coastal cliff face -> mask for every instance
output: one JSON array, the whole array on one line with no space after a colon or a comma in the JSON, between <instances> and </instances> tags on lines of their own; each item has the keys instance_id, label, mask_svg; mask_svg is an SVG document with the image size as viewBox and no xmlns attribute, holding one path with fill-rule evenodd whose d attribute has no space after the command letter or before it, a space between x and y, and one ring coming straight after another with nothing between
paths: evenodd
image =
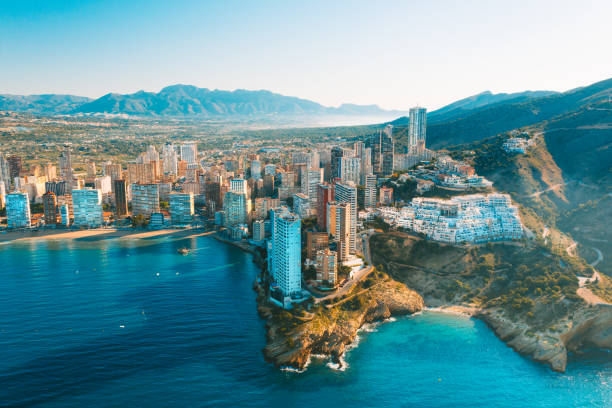
<instances>
[{"instance_id":1,"label":"coastal cliff face","mask_svg":"<svg viewBox=\"0 0 612 408\"><path fill-rule=\"evenodd\" d=\"M576 293L578 286L576 276L584 273L583 264L545 252L541 247L512 244L503 244L480 247L457 247L434 244L402 233L379 234L370 240L374 264L379 265L395 279L404 283L420 293L428 306L451 309L456 308L469 310L473 316L482 319L500 338L516 351L561 372L566 370L568 353L576 353L593 348L612 350L612 306L604 304L588 305Z\"/></svg>"},{"instance_id":2,"label":"coastal cliff face","mask_svg":"<svg viewBox=\"0 0 612 408\"><path fill-rule=\"evenodd\" d=\"M383 276L370 282L370 287L359 287L354 290L354 294L331 305L312 305L311 312L301 308L290 311L283 311L269 304L262 288L257 285L258 297L258 310L261 316L267 319L268 343L264 350L265 358L280 367L292 367L300 370L305 368L312 353L330 356L334 362L341 364L341 357L347 348L355 339L360 328L365 324L384 320L392 316L411 314L422 310L424 306L422 297L402 284Z\"/></svg>"},{"instance_id":3,"label":"coastal cliff face","mask_svg":"<svg viewBox=\"0 0 612 408\"><path fill-rule=\"evenodd\" d=\"M591 306L585 305L573 312L573 316L559 319L554 329L535 330L528 324L517 319L511 319L503 316L503 311L493 309L480 311L476 316L486 322L495 332L500 339L504 341L517 352L531 357L535 360L548 365L555 371L564 372L566 368L568 352L578 353L589 348L599 348L612 350L612 306L606 305L599 305Z\"/></svg>"}]
</instances>

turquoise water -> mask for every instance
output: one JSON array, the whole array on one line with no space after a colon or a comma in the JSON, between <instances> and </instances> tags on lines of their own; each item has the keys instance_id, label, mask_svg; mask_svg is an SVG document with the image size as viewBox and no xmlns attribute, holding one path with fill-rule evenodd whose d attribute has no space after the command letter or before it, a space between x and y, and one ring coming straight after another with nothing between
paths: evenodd
<instances>
[{"instance_id":1,"label":"turquoise water","mask_svg":"<svg viewBox=\"0 0 612 408\"><path fill-rule=\"evenodd\" d=\"M609 353L593 352L571 361L566 374L558 374L511 351L481 321L428 312L381 325L360 334L359 345L347 354L348 369L339 371L328 368L325 361L314 359L305 373L281 371L264 362L261 351L265 344L264 322L257 316L252 283L257 270L248 254L207 237L183 239L36 241L0 245L0 406L83 407L134 406L138 407L197 406L308 407L316 406L425 407L612 407L612 362ZM193 250L189 256L178 255L176 249L187 246Z\"/></svg>"}]
</instances>

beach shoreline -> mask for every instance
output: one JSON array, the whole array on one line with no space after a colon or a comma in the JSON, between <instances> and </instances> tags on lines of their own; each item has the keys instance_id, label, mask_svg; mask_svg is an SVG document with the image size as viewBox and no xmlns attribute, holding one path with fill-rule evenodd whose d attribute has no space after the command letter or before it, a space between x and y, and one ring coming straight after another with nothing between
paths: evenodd
<instances>
[{"instance_id":1,"label":"beach shoreline","mask_svg":"<svg viewBox=\"0 0 612 408\"><path fill-rule=\"evenodd\" d=\"M67 229L27 230L12 231L0 234L0 242L4 243L15 242L25 242L35 240L53 240L76 239L90 240L109 239L134 239L170 237L179 238L188 238L212 234L216 231L208 231L198 228L191 228L183 229L171 228L156 230L124 229L108 228L97 228L95 229L71 230Z\"/></svg>"}]
</instances>

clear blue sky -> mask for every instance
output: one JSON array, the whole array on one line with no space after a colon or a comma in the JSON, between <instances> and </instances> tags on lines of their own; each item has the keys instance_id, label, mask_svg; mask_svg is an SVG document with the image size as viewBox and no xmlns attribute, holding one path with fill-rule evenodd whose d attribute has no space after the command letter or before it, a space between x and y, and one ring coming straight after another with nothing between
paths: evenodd
<instances>
[{"instance_id":1,"label":"clear blue sky","mask_svg":"<svg viewBox=\"0 0 612 408\"><path fill-rule=\"evenodd\" d=\"M56 1L0 0L0 93L67 93L97 97L109 92L158 91L166 85L181 83L216 89L268 89L282 94L303 97L329 106L342 103L377 104L385 108L406 109L418 103L431 109L481 91L506 92L541 89L565 90L612 77L612 1L371 1L179 1L102 0L98 1Z\"/></svg>"}]
</instances>

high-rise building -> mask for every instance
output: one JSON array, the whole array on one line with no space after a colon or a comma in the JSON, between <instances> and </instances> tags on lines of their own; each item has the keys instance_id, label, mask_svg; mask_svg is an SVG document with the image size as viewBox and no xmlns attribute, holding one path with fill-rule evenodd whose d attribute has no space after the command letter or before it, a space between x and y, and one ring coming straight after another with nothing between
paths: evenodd
<instances>
[{"instance_id":1,"label":"high-rise building","mask_svg":"<svg viewBox=\"0 0 612 408\"><path fill-rule=\"evenodd\" d=\"M59 163L60 179L71 182L73 178L73 174L71 156L71 152L69 148L67 148L60 153L59 159Z\"/></svg>"},{"instance_id":2,"label":"high-rise building","mask_svg":"<svg viewBox=\"0 0 612 408\"><path fill-rule=\"evenodd\" d=\"M315 204L317 203L318 185L323 182L323 169L319 168L314 169L310 169L306 170L302 173L301 186L301 193L309 197L311 206L311 210L312 209L316 211Z\"/></svg>"},{"instance_id":3,"label":"high-rise building","mask_svg":"<svg viewBox=\"0 0 612 408\"><path fill-rule=\"evenodd\" d=\"M230 180L230 191L233 192L247 195L248 193L248 185L247 180L239 178L235 178L235 179Z\"/></svg>"},{"instance_id":4,"label":"high-rise building","mask_svg":"<svg viewBox=\"0 0 612 408\"><path fill-rule=\"evenodd\" d=\"M366 175L364 194L364 208L372 208L376 207L377 177L373 174Z\"/></svg>"},{"instance_id":5,"label":"high-rise building","mask_svg":"<svg viewBox=\"0 0 612 408\"><path fill-rule=\"evenodd\" d=\"M180 148L181 154L181 159L189 164L197 163L198 153L197 146L197 142L188 142L181 144Z\"/></svg>"},{"instance_id":6,"label":"high-rise building","mask_svg":"<svg viewBox=\"0 0 612 408\"><path fill-rule=\"evenodd\" d=\"M334 179L339 177L340 169L340 159L344 154L344 148L337 146L331 149L331 170L330 181Z\"/></svg>"},{"instance_id":7,"label":"high-rise building","mask_svg":"<svg viewBox=\"0 0 612 408\"><path fill-rule=\"evenodd\" d=\"M157 184L131 184L132 210L133 215L138 216L136 215L150 216L151 214L160 212L159 197L159 190Z\"/></svg>"},{"instance_id":8,"label":"high-rise building","mask_svg":"<svg viewBox=\"0 0 612 408\"><path fill-rule=\"evenodd\" d=\"M173 144L165 144L162 149L162 173L168 175L172 175L176 176L178 173L178 155L175 148Z\"/></svg>"},{"instance_id":9,"label":"high-rise building","mask_svg":"<svg viewBox=\"0 0 612 408\"><path fill-rule=\"evenodd\" d=\"M14 155L10 155L7 159L9 167L9 171L11 179L14 179L15 177L19 177L22 170L22 160L20 156Z\"/></svg>"},{"instance_id":10,"label":"high-rise building","mask_svg":"<svg viewBox=\"0 0 612 408\"><path fill-rule=\"evenodd\" d=\"M110 176L112 182L113 181L124 178L123 177L122 172L122 168L120 164L113 164L110 162L104 164L103 169L104 175L109 176Z\"/></svg>"},{"instance_id":11,"label":"high-rise building","mask_svg":"<svg viewBox=\"0 0 612 408\"><path fill-rule=\"evenodd\" d=\"M310 214L310 208L309 197L302 193L296 193L293 197L293 212L301 218L307 218Z\"/></svg>"},{"instance_id":12,"label":"high-rise building","mask_svg":"<svg viewBox=\"0 0 612 408\"><path fill-rule=\"evenodd\" d=\"M61 224L66 227L69 227L71 224L71 213L70 208L68 204L63 204L58 207L60 216Z\"/></svg>"},{"instance_id":13,"label":"high-rise building","mask_svg":"<svg viewBox=\"0 0 612 408\"><path fill-rule=\"evenodd\" d=\"M340 157L339 162L340 169L339 170L340 174L339 176L341 180L345 181L349 181L359 185L360 179L360 159L356 157Z\"/></svg>"},{"instance_id":14,"label":"high-rise building","mask_svg":"<svg viewBox=\"0 0 612 408\"><path fill-rule=\"evenodd\" d=\"M268 218L269 211L274 208L278 207L280 204L280 200L277 198L264 197L262 198L255 198L253 208L254 217L261 219L265 219Z\"/></svg>"},{"instance_id":15,"label":"high-rise building","mask_svg":"<svg viewBox=\"0 0 612 408\"><path fill-rule=\"evenodd\" d=\"M116 216L118 217L125 216L128 214L127 187L125 179L116 179L113 183L114 187L115 206Z\"/></svg>"},{"instance_id":16,"label":"high-rise building","mask_svg":"<svg viewBox=\"0 0 612 408\"><path fill-rule=\"evenodd\" d=\"M281 292L284 296L290 296L301 290L301 222L300 218L286 211L273 211L273 221L271 247L272 247L271 258L273 278L278 285Z\"/></svg>"},{"instance_id":17,"label":"high-rise building","mask_svg":"<svg viewBox=\"0 0 612 408\"><path fill-rule=\"evenodd\" d=\"M225 195L223 202L224 220L224 226L229 228L241 224L246 224L248 220L248 216L250 212L250 200L248 200L246 194L233 191L228 191Z\"/></svg>"},{"instance_id":18,"label":"high-rise building","mask_svg":"<svg viewBox=\"0 0 612 408\"><path fill-rule=\"evenodd\" d=\"M47 164L44 170L44 174L48 181L51 181L57 179L57 170L56 166L51 164Z\"/></svg>"},{"instance_id":19,"label":"high-rise building","mask_svg":"<svg viewBox=\"0 0 612 408\"><path fill-rule=\"evenodd\" d=\"M87 178L91 178L95 177L97 172L95 162L87 162L86 165Z\"/></svg>"},{"instance_id":20,"label":"high-rise building","mask_svg":"<svg viewBox=\"0 0 612 408\"><path fill-rule=\"evenodd\" d=\"M2 153L0 151L0 183L2 183L5 187L5 191L9 191L10 190L11 180L12 179L10 169L9 163Z\"/></svg>"},{"instance_id":21,"label":"high-rise building","mask_svg":"<svg viewBox=\"0 0 612 408\"><path fill-rule=\"evenodd\" d=\"M67 182L65 181L49 181L45 182L45 192L53 192L56 196L56 197L65 195L68 193Z\"/></svg>"},{"instance_id":22,"label":"high-rise building","mask_svg":"<svg viewBox=\"0 0 612 408\"><path fill-rule=\"evenodd\" d=\"M102 176L100 177L95 177L94 182L95 188L100 190L103 195L111 193L112 189L112 185L111 178L110 176Z\"/></svg>"},{"instance_id":23,"label":"high-rise building","mask_svg":"<svg viewBox=\"0 0 612 408\"><path fill-rule=\"evenodd\" d=\"M384 175L388 175L392 174L394 166L394 149L393 126L388 124L384 129L382 133L381 140L381 173Z\"/></svg>"},{"instance_id":24,"label":"high-rise building","mask_svg":"<svg viewBox=\"0 0 612 408\"><path fill-rule=\"evenodd\" d=\"M0 209L4 209L5 207L5 198L7 190L6 191L5 184L2 182L0 182Z\"/></svg>"},{"instance_id":25,"label":"high-rise building","mask_svg":"<svg viewBox=\"0 0 612 408\"><path fill-rule=\"evenodd\" d=\"M260 242L264 241L265 239L265 221L263 220L257 220L253 221L252 229L253 233L253 241Z\"/></svg>"},{"instance_id":26,"label":"high-rise building","mask_svg":"<svg viewBox=\"0 0 612 408\"><path fill-rule=\"evenodd\" d=\"M337 281L337 253L328 249L330 248L325 248L317 251L316 254L316 280L320 282L327 281L330 285L335 285Z\"/></svg>"},{"instance_id":27,"label":"high-rise building","mask_svg":"<svg viewBox=\"0 0 612 408\"><path fill-rule=\"evenodd\" d=\"M334 198L337 203L350 203L350 231L349 252L353 254L356 252L356 235L357 213L357 189L354 183L350 182L336 182L334 190Z\"/></svg>"},{"instance_id":28,"label":"high-rise building","mask_svg":"<svg viewBox=\"0 0 612 408\"><path fill-rule=\"evenodd\" d=\"M264 175L270 175L274 176L276 173L276 165L274 164L266 164L264 167Z\"/></svg>"},{"instance_id":29,"label":"high-rise building","mask_svg":"<svg viewBox=\"0 0 612 408\"><path fill-rule=\"evenodd\" d=\"M206 181L204 185L204 191L205 201L208 208L209 213L211 214L218 210L222 208L223 196L221 190L221 186L219 182L213 181Z\"/></svg>"},{"instance_id":30,"label":"high-rise building","mask_svg":"<svg viewBox=\"0 0 612 408\"><path fill-rule=\"evenodd\" d=\"M327 219L328 225L327 232L332 235L333 239L337 244L337 252L340 260L344 260L348 259L350 252L351 224L351 206L348 202L340 203L332 201L328 203L327 210Z\"/></svg>"},{"instance_id":31,"label":"high-rise building","mask_svg":"<svg viewBox=\"0 0 612 408\"><path fill-rule=\"evenodd\" d=\"M151 162L147 163L128 163L127 176L127 180L128 184L152 184L156 182L155 165Z\"/></svg>"},{"instance_id":32,"label":"high-rise building","mask_svg":"<svg viewBox=\"0 0 612 408\"><path fill-rule=\"evenodd\" d=\"M58 209L56 195L52 192L48 192L42 195L43 208L45 224L48 225L56 225L58 222L58 217L59 213Z\"/></svg>"},{"instance_id":33,"label":"high-rise building","mask_svg":"<svg viewBox=\"0 0 612 408\"><path fill-rule=\"evenodd\" d=\"M329 244L329 234L326 232L321 232L307 231L307 258L311 260L315 260L316 252L320 250L328 248Z\"/></svg>"},{"instance_id":34,"label":"high-rise building","mask_svg":"<svg viewBox=\"0 0 612 408\"><path fill-rule=\"evenodd\" d=\"M25 228L31 226L31 221L29 197L28 193L24 192L16 192L7 194L6 193L5 200L8 228Z\"/></svg>"},{"instance_id":35,"label":"high-rise building","mask_svg":"<svg viewBox=\"0 0 612 408\"><path fill-rule=\"evenodd\" d=\"M355 158L356 157L360 159L360 178L358 184L364 185L366 175L373 173L371 157L371 148L367 147L364 142L360 141L354 143Z\"/></svg>"},{"instance_id":36,"label":"high-rise building","mask_svg":"<svg viewBox=\"0 0 612 408\"><path fill-rule=\"evenodd\" d=\"M258 160L252 160L250 169L251 171L251 177L256 180L262 179L261 174L262 169L261 165L261 162Z\"/></svg>"},{"instance_id":37,"label":"high-rise building","mask_svg":"<svg viewBox=\"0 0 612 408\"><path fill-rule=\"evenodd\" d=\"M323 231L327 229L327 203L333 200L333 188L331 184L325 183L320 183L317 187L317 223L319 231Z\"/></svg>"},{"instance_id":38,"label":"high-rise building","mask_svg":"<svg viewBox=\"0 0 612 408\"><path fill-rule=\"evenodd\" d=\"M173 224L189 224L193 222L195 213L194 208L194 197L193 193L171 193L169 196L169 206L171 218Z\"/></svg>"},{"instance_id":39,"label":"high-rise building","mask_svg":"<svg viewBox=\"0 0 612 408\"><path fill-rule=\"evenodd\" d=\"M427 114L426 108L418 107L410 108L409 115L409 130L408 134L409 138L409 147L416 152L420 152L424 151L426 142L426 122Z\"/></svg>"},{"instance_id":40,"label":"high-rise building","mask_svg":"<svg viewBox=\"0 0 612 408\"><path fill-rule=\"evenodd\" d=\"M265 174L263 178L263 183L264 195L270 197L274 194L275 188L275 179L274 175L269 174Z\"/></svg>"},{"instance_id":41,"label":"high-rise building","mask_svg":"<svg viewBox=\"0 0 612 408\"><path fill-rule=\"evenodd\" d=\"M366 143L367 147L370 148L372 172L376 174L381 174L382 162L381 148L382 140L382 131L379 130L368 137Z\"/></svg>"},{"instance_id":42,"label":"high-rise building","mask_svg":"<svg viewBox=\"0 0 612 408\"><path fill-rule=\"evenodd\" d=\"M76 189L72 191L72 200L73 204L74 220L73 224L76 226L91 227L100 227L103 223L102 200L102 195L100 191L95 189Z\"/></svg>"},{"instance_id":43,"label":"high-rise building","mask_svg":"<svg viewBox=\"0 0 612 408\"><path fill-rule=\"evenodd\" d=\"M354 157L354 151L337 146L331 149L331 179L340 178L341 176L340 163L340 159L344 157Z\"/></svg>"}]
</instances>

